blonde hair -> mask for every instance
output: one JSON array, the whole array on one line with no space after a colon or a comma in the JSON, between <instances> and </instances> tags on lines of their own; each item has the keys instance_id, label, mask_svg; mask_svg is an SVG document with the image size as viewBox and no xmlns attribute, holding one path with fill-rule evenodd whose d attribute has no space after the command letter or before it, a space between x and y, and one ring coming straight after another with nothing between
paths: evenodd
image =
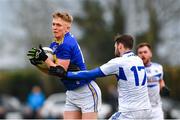
<instances>
[{"instance_id":1,"label":"blonde hair","mask_svg":"<svg viewBox=\"0 0 180 120\"><path fill-rule=\"evenodd\" d=\"M65 12L56 12L52 14L52 17L55 18L60 18L65 21L69 23L72 23L73 19L73 18L69 13Z\"/></svg>"}]
</instances>

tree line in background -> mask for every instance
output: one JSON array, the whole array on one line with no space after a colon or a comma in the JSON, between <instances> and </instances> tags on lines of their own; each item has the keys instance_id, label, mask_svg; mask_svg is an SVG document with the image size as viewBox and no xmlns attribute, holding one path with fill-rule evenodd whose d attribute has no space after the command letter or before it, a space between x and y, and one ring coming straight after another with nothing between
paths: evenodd
<instances>
[{"instance_id":1,"label":"tree line in background","mask_svg":"<svg viewBox=\"0 0 180 120\"><path fill-rule=\"evenodd\" d=\"M104 7L96 0L83 0L81 4L85 16L74 16L74 21L80 28L83 32L82 36L79 41L79 43L85 56L86 63L89 69L93 68L106 62L114 57L114 44L113 37L118 33L122 34L126 32L127 19L123 9L121 0L113 0L113 2L109 2L108 5L112 18L111 22L107 23L104 16ZM58 78L48 76L39 72L33 68L27 65L27 68L22 70L10 71L1 71L0 80L0 89L1 93L7 93L12 94L17 96L24 101L28 92L29 92L32 86L37 84L41 86L44 90L47 96L55 92L63 92L65 91L62 84L56 79ZM178 87L179 79L180 67L173 67L165 64L168 62L164 59L158 57L157 50L157 45L163 42L160 36L160 32L162 28L164 22L160 21L159 15L152 1L147 0L146 4L149 16L149 26L148 30L141 33L142 34L135 35L136 43L137 44L141 42L148 42L152 45L153 49L153 60L158 62L164 65L164 78L168 86L171 90L171 97L180 100L180 96L177 94L180 90L179 85ZM26 47L39 44L37 43L47 44L45 39L49 39L50 33L47 27L47 23L50 18L45 15L44 13L45 19L38 17L39 19L36 23L31 21L36 21L37 19L33 18L21 17L31 13L36 12L32 10L43 8L45 12L49 14L53 11L49 9L48 2L44 2L44 6L38 6L28 5L28 2L23 1L22 6L26 6L26 10L25 14L21 11L17 12L22 20L18 21L24 29L28 33L27 38L29 42ZM106 87L110 84L115 84L116 82L115 77L110 77L106 78L96 79L102 90L102 93L106 93ZM167 4L163 3L164 6L161 6L161 12L165 9ZM137 0L135 4L140 4ZM171 19L166 16L166 20ZM161 2L159 0L159 5ZM101 94L104 96L106 94ZM36 26L35 28L32 26ZM168 2L165 3L169 4Z\"/></svg>"},{"instance_id":2,"label":"tree line in background","mask_svg":"<svg viewBox=\"0 0 180 120\"><path fill-rule=\"evenodd\" d=\"M83 6L84 11L85 11L87 16L84 18L78 18L80 17L75 18L76 21L78 25L82 28L83 28L84 32L82 39L80 40L81 46L82 47L87 50L90 55L89 59L87 59L88 63L93 65L90 66L94 66L94 64L99 65L104 63L114 57L114 45L113 36L117 34L118 33L122 34L125 33L125 28L126 22L125 15L123 12L121 5L121 0L115 0L115 3L109 5L114 9L111 10L113 19L112 24L108 25L107 24L104 20L103 17L103 9L98 2L99 1L84 1ZM136 45L142 42L147 42L151 44L153 52L153 60L160 63L160 64L164 64L164 78L166 82L168 87L170 88L172 93L171 96L176 99L180 99L180 96L177 95L180 90L177 83L179 83L179 77L180 67L173 67L166 65L167 61L158 57L157 52L157 46L163 41L160 36L160 31L162 27L163 23L161 23L163 22L158 20L158 14L152 2L148 1L147 0L146 4L149 14L149 29L141 34L135 36L136 41ZM100 78L103 79L98 81L101 82L99 81L105 82L104 78ZM162 10L162 12L165 8L163 5ZM111 81L111 79L115 80L116 79L112 78L108 81ZM96 11L100 11L97 14ZM110 83L106 84L107 85Z\"/></svg>"}]
</instances>

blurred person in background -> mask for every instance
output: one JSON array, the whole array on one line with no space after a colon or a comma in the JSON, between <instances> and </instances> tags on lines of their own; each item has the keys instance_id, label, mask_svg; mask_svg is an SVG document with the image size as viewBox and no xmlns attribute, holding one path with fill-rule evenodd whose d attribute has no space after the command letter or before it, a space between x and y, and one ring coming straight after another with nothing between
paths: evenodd
<instances>
[{"instance_id":1,"label":"blurred person in background","mask_svg":"<svg viewBox=\"0 0 180 120\"><path fill-rule=\"evenodd\" d=\"M0 92L0 119L4 119L5 118L6 110L4 107L3 99L1 95L2 95Z\"/></svg>"},{"instance_id":2,"label":"blurred person in background","mask_svg":"<svg viewBox=\"0 0 180 120\"><path fill-rule=\"evenodd\" d=\"M29 95L28 96L27 100L27 104L29 108L31 111L31 116L29 117L34 118L40 118L39 113L43 105L45 100L45 96L40 87L39 86L35 86L33 87L32 88L32 89Z\"/></svg>"},{"instance_id":3,"label":"blurred person in background","mask_svg":"<svg viewBox=\"0 0 180 120\"><path fill-rule=\"evenodd\" d=\"M152 57L152 49L150 45L151 44L145 43L139 43L141 44L137 45L136 51L138 56L142 59L145 66L145 68L148 80L148 90L150 101L152 107L152 111L151 118L154 120L163 120L164 118L162 107L162 104L160 96L160 90L163 96L169 96L169 91L167 87L166 88L165 83L163 79L163 69L162 65L159 64L151 61Z\"/></svg>"},{"instance_id":4,"label":"blurred person in background","mask_svg":"<svg viewBox=\"0 0 180 120\"><path fill-rule=\"evenodd\" d=\"M75 37L69 32L70 30L73 19L71 15L69 13L65 12L56 12L51 16L53 17L52 22L52 31L54 35L54 37L53 41L50 45L50 47L53 51L55 57L55 62L51 61L40 46L39 49L33 51L33 50L29 51L29 56L31 56L30 60L32 64L33 64L40 61L45 61L46 63L49 67L50 71L54 71L49 74L60 77L59 76L58 70L59 66L61 66L67 71L73 71L86 70L86 67L83 55L79 45ZM98 112L100 108L101 104L101 92L98 86L92 79L88 79L72 81L60 78L67 90L66 93L66 99L64 115L64 119L97 119Z\"/></svg>"}]
</instances>

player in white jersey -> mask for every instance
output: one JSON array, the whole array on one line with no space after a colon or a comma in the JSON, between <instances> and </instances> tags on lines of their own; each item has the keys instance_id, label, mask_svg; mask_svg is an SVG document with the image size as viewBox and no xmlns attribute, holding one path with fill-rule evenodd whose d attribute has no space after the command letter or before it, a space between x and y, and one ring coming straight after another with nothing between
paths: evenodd
<instances>
[{"instance_id":1,"label":"player in white jersey","mask_svg":"<svg viewBox=\"0 0 180 120\"><path fill-rule=\"evenodd\" d=\"M145 66L145 68L148 80L148 90L150 101L152 107L152 111L151 118L153 119L160 120L164 119L163 113L161 100L160 95L160 90L161 90L166 94L168 94L168 90L166 86L165 88L165 83L163 79L163 68L161 64L151 62L152 55L151 46L147 43L140 43L137 47L137 52L138 56L142 59Z\"/></svg>"},{"instance_id":2,"label":"player in white jersey","mask_svg":"<svg viewBox=\"0 0 180 120\"><path fill-rule=\"evenodd\" d=\"M93 79L97 77L102 77L110 75L116 75L118 82L118 95L119 109L116 113L112 115L110 119L147 119L151 118L149 116L151 112L151 107L148 95L147 83L147 79L145 71L145 68L142 60L131 51L133 46L133 38L129 35L119 35L115 37L115 53L116 57L105 64L92 70L86 71L72 72L68 72L68 73L64 72L63 67L60 71L61 71L60 76L62 77L66 77L71 79Z\"/></svg>"}]
</instances>

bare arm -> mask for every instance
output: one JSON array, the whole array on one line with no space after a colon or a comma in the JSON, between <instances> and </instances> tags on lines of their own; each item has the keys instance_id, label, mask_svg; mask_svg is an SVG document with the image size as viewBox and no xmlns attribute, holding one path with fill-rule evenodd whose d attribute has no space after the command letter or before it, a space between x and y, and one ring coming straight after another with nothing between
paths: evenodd
<instances>
[{"instance_id":1,"label":"bare arm","mask_svg":"<svg viewBox=\"0 0 180 120\"><path fill-rule=\"evenodd\" d=\"M162 78L159 82L160 88L161 91L164 86L165 88L165 83L163 79Z\"/></svg>"},{"instance_id":2,"label":"bare arm","mask_svg":"<svg viewBox=\"0 0 180 120\"><path fill-rule=\"evenodd\" d=\"M70 62L69 58L68 60L58 59L56 64L48 58L46 61L45 61L49 68L50 68L50 66L56 67L57 66L61 66L66 70L67 70L70 63Z\"/></svg>"},{"instance_id":3,"label":"bare arm","mask_svg":"<svg viewBox=\"0 0 180 120\"><path fill-rule=\"evenodd\" d=\"M160 87L160 91L161 95L165 97L170 96L170 92L169 88L165 85L165 83L163 79L162 78L159 82Z\"/></svg>"}]
</instances>

